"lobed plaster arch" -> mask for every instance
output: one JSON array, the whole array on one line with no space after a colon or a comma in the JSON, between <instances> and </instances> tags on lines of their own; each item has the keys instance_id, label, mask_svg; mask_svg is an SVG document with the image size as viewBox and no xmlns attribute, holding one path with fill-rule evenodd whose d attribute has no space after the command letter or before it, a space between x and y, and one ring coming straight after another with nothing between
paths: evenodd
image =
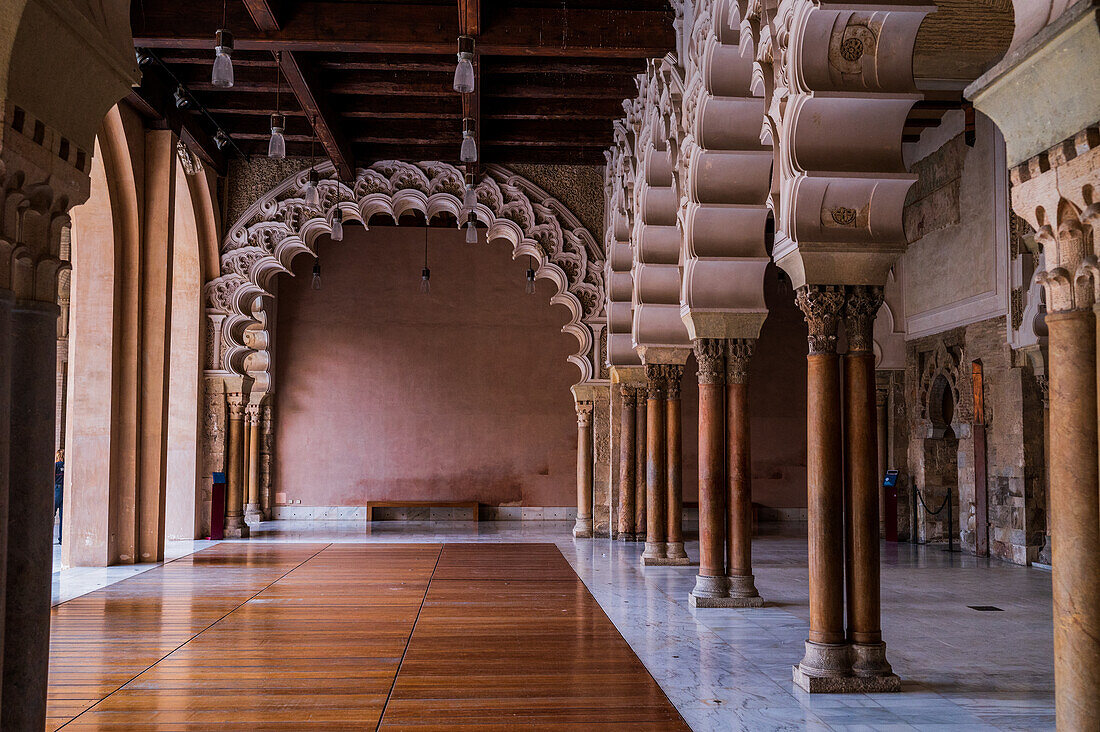
<instances>
[{"instance_id":1,"label":"lobed plaster arch","mask_svg":"<svg viewBox=\"0 0 1100 732\"><path fill-rule=\"evenodd\" d=\"M272 329L273 278L289 272L292 259L301 254L316 256L315 241L331 232L331 218L338 205L346 221L356 221L366 227L373 216L383 213L397 221L403 214L420 213L428 220L443 213L462 221L463 172L450 164L436 161L415 163L381 161L358 171L352 185L337 180L332 162L319 163L321 207L313 210L305 205L303 192L309 169L300 170L263 195L229 228L221 246L220 273L205 286L209 338L214 357L207 362L211 370L233 373L253 379L253 391L267 392L273 389ZM500 166L489 165L477 184L477 220L487 226L486 242L502 240L512 245L513 258L529 256L537 260L536 278L551 280L558 288L550 303L564 305L572 316L562 330L578 339L578 350L567 359L579 368L582 383L597 378L600 353L596 335L604 320L604 249L573 213L532 182Z\"/></svg>"}]
</instances>

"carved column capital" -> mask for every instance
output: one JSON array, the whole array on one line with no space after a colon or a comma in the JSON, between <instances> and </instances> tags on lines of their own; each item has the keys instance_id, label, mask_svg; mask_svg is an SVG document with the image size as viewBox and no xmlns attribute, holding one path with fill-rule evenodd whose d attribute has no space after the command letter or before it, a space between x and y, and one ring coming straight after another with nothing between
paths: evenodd
<instances>
[{"instance_id":1,"label":"carved column capital","mask_svg":"<svg viewBox=\"0 0 1100 732\"><path fill-rule=\"evenodd\" d=\"M725 382L725 341L721 339L707 339L695 339L693 347L698 366L698 384L721 384Z\"/></svg>"},{"instance_id":2,"label":"carved column capital","mask_svg":"<svg viewBox=\"0 0 1100 732\"><path fill-rule=\"evenodd\" d=\"M849 352L868 353L873 352L873 327L876 315L883 301L883 287L858 285L847 288L847 294L844 310L845 327L848 341Z\"/></svg>"},{"instance_id":3,"label":"carved column capital","mask_svg":"<svg viewBox=\"0 0 1100 732\"><path fill-rule=\"evenodd\" d=\"M248 425L258 425L260 420L261 406L258 404L250 403L244 406L245 419Z\"/></svg>"},{"instance_id":4,"label":"carved column capital","mask_svg":"<svg viewBox=\"0 0 1100 732\"><path fill-rule=\"evenodd\" d=\"M576 402L576 409L578 426L582 428L591 426L591 418L593 410L593 402Z\"/></svg>"},{"instance_id":5,"label":"carved column capital","mask_svg":"<svg viewBox=\"0 0 1100 732\"><path fill-rule=\"evenodd\" d=\"M796 291L796 303L803 312L809 329L808 340L810 354L825 353L835 353L837 345L837 330L840 316L845 300L845 295L841 287L829 285L804 285Z\"/></svg>"},{"instance_id":6,"label":"carved column capital","mask_svg":"<svg viewBox=\"0 0 1100 732\"><path fill-rule=\"evenodd\" d=\"M748 382L749 370L749 364L755 348L756 339L731 339L727 342L726 359L726 384L744 384Z\"/></svg>"},{"instance_id":7,"label":"carved column capital","mask_svg":"<svg viewBox=\"0 0 1100 732\"><path fill-rule=\"evenodd\" d=\"M676 400L680 399L680 395L681 383L684 369L684 365L668 364L664 366L664 374L666 393L666 399L671 400Z\"/></svg>"},{"instance_id":8,"label":"carved column capital","mask_svg":"<svg viewBox=\"0 0 1100 732\"><path fill-rule=\"evenodd\" d=\"M657 399L661 398L664 390L665 375L662 364L645 364L645 372L647 380L647 398L652 399Z\"/></svg>"},{"instance_id":9,"label":"carved column capital","mask_svg":"<svg viewBox=\"0 0 1100 732\"><path fill-rule=\"evenodd\" d=\"M876 407L884 407L888 405L889 391L888 386L876 386Z\"/></svg>"},{"instance_id":10,"label":"carved column capital","mask_svg":"<svg viewBox=\"0 0 1100 732\"><path fill-rule=\"evenodd\" d=\"M626 384L620 384L619 387L620 396L625 407L632 407L635 405L637 394L637 390L634 386Z\"/></svg>"},{"instance_id":11,"label":"carved column capital","mask_svg":"<svg viewBox=\"0 0 1100 732\"><path fill-rule=\"evenodd\" d=\"M229 393L227 396L229 419L239 421L243 419L245 410L244 394L238 393Z\"/></svg>"}]
</instances>

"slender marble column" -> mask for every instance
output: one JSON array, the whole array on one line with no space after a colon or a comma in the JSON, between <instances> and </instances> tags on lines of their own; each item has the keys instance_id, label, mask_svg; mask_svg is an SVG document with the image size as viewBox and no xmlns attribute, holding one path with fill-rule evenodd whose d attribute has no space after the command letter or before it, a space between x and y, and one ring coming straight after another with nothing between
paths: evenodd
<instances>
[{"instance_id":1,"label":"slender marble column","mask_svg":"<svg viewBox=\"0 0 1100 732\"><path fill-rule=\"evenodd\" d=\"M697 339L694 343L694 351L698 366L699 402L698 418L699 422L699 535L700 557L695 586L689 596L689 603L695 607L717 606L709 601L728 599L728 582L725 570L725 454L725 341L720 339Z\"/></svg>"},{"instance_id":2,"label":"slender marble column","mask_svg":"<svg viewBox=\"0 0 1100 732\"><path fill-rule=\"evenodd\" d=\"M55 431L56 332L59 309L55 303L16 299L11 310L10 331L10 448L8 468L8 508L2 690L0 694L0 730L40 730L46 724L46 693L48 669L52 555L53 491L53 462Z\"/></svg>"},{"instance_id":3,"label":"slender marble column","mask_svg":"<svg viewBox=\"0 0 1100 732\"><path fill-rule=\"evenodd\" d=\"M752 524L752 506L749 395L749 364L755 345L755 339L732 339L727 342L726 361L727 430L729 494L728 511L729 538L728 549L729 599L728 606L741 607L759 607L764 605L755 585L751 559Z\"/></svg>"},{"instance_id":4,"label":"slender marble column","mask_svg":"<svg viewBox=\"0 0 1100 732\"><path fill-rule=\"evenodd\" d=\"M593 494L593 451L591 422L593 407L593 402L577 402L576 407L578 423L577 504L577 515L573 535L579 538L593 536L592 506Z\"/></svg>"},{"instance_id":5,"label":"slender marble column","mask_svg":"<svg viewBox=\"0 0 1100 732\"><path fill-rule=\"evenodd\" d=\"M619 501L617 523L617 532L619 540L628 541L633 540L635 531L635 514L634 495L636 479L635 474L635 454L636 388L621 383L620 392L622 409L619 441L620 449L618 478L619 482Z\"/></svg>"},{"instance_id":6,"label":"slender marble column","mask_svg":"<svg viewBox=\"0 0 1100 732\"><path fill-rule=\"evenodd\" d=\"M12 362L11 315L15 300L14 293L10 290L0 288L0 693L3 687L4 632L3 627L5 615L7 544L9 505L9 458L11 411L11 366Z\"/></svg>"},{"instance_id":7,"label":"slender marble column","mask_svg":"<svg viewBox=\"0 0 1100 732\"><path fill-rule=\"evenodd\" d=\"M1050 468L1054 625L1055 692L1058 729L1070 730L1094 729L1100 714L1100 532L1100 476L1097 459L1097 337L1094 314L1090 310L1079 309L1049 313L1045 319L1049 330Z\"/></svg>"},{"instance_id":8,"label":"slender marble column","mask_svg":"<svg viewBox=\"0 0 1100 732\"><path fill-rule=\"evenodd\" d=\"M249 523L257 523L263 520L262 509L260 501L260 463L259 459L260 449L260 412L261 408L259 404L250 403L245 406L245 421L247 428L247 503L245 507L245 520Z\"/></svg>"},{"instance_id":9,"label":"slender marble column","mask_svg":"<svg viewBox=\"0 0 1100 732\"><path fill-rule=\"evenodd\" d=\"M228 423L226 453L226 466L227 478L225 507L226 515L224 532L226 538L248 538L249 529L243 515L243 487L242 483L243 461L243 420L245 408L243 395L239 393L232 393L227 396L229 418Z\"/></svg>"},{"instance_id":10,"label":"slender marble column","mask_svg":"<svg viewBox=\"0 0 1100 732\"><path fill-rule=\"evenodd\" d=\"M635 456L634 523L635 530L632 541L645 541L647 522L647 424L647 402L644 388L636 387L635 434Z\"/></svg>"},{"instance_id":11,"label":"slender marble column","mask_svg":"<svg viewBox=\"0 0 1100 732\"><path fill-rule=\"evenodd\" d=\"M804 658L793 670L794 682L808 692L839 691L831 682L850 677L851 666L844 625L844 561L842 454L840 414L839 365L836 350L838 320L844 303L844 291L834 286L809 285L798 288L796 299L809 327L807 366L807 459L810 627Z\"/></svg>"},{"instance_id":12,"label":"slender marble column","mask_svg":"<svg viewBox=\"0 0 1100 732\"><path fill-rule=\"evenodd\" d=\"M660 364L647 364L645 368L647 380L647 395L646 498L646 541L642 558L643 564L653 564L665 558L665 510L667 495L667 487L665 422L664 369Z\"/></svg>"},{"instance_id":13,"label":"slender marble column","mask_svg":"<svg viewBox=\"0 0 1100 732\"><path fill-rule=\"evenodd\" d=\"M886 646L882 639L880 620L879 512L876 390L873 345L873 323L883 299L882 287L855 286L848 288L844 314L849 351L844 359L845 394L846 516L847 520L848 592L848 637L852 645L852 671L858 677L874 677L882 686L878 691L900 691L900 682L886 659Z\"/></svg>"},{"instance_id":14,"label":"slender marble column","mask_svg":"<svg viewBox=\"0 0 1100 732\"><path fill-rule=\"evenodd\" d=\"M876 478L879 506L879 517L880 535L885 529L885 490L883 483L885 472L889 469L888 446L889 435L888 428L888 387L876 388L876 414L878 462Z\"/></svg>"},{"instance_id":15,"label":"slender marble column","mask_svg":"<svg viewBox=\"0 0 1100 732\"><path fill-rule=\"evenodd\" d=\"M683 504L682 491L682 418L680 392L684 366L671 364L665 366L666 380L666 443L667 495L666 518L667 522L665 555L667 564L689 564L690 561L684 547L682 524L682 508Z\"/></svg>"}]
</instances>

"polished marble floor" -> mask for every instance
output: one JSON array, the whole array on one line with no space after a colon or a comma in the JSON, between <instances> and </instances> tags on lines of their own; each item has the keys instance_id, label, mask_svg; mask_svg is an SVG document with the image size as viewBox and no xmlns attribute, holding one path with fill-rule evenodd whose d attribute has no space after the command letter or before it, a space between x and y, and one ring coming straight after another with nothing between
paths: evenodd
<instances>
[{"instance_id":1,"label":"polished marble floor","mask_svg":"<svg viewBox=\"0 0 1100 732\"><path fill-rule=\"evenodd\" d=\"M753 543L757 584L768 605L759 609L691 609L687 601L695 568L641 568L639 559L643 546L600 539L572 539L568 522L376 522L368 528L363 522L278 522L257 526L252 541L297 542L554 542L693 730L1041 730L1054 728L1050 573L920 546L887 544L883 551L883 626L890 661L903 680L903 693L872 695L807 695L791 685L791 667L800 657L808 625L806 545L802 531L767 529ZM55 572L55 600L58 586L80 594L67 575L84 569ZM110 583L109 570L87 570L104 573L78 582ZM980 612L970 606L993 605L1002 611ZM188 551L188 546L172 547L170 553ZM689 542L688 553L697 556L697 547Z\"/></svg>"}]
</instances>

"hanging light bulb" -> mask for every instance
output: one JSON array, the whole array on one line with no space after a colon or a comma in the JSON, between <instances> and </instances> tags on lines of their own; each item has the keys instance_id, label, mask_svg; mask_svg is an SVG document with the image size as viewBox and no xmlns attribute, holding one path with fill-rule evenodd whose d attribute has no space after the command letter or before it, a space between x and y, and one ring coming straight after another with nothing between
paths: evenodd
<instances>
[{"instance_id":1,"label":"hanging light bulb","mask_svg":"<svg viewBox=\"0 0 1100 732\"><path fill-rule=\"evenodd\" d=\"M230 144L230 139L226 133L220 129L215 133L214 140L215 144L218 150L221 150Z\"/></svg>"},{"instance_id":2,"label":"hanging light bulb","mask_svg":"<svg viewBox=\"0 0 1100 732\"><path fill-rule=\"evenodd\" d=\"M313 266L312 274L311 289L317 291L321 289L321 269L319 259Z\"/></svg>"},{"instance_id":3,"label":"hanging light bulb","mask_svg":"<svg viewBox=\"0 0 1100 732\"><path fill-rule=\"evenodd\" d=\"M271 115L271 136L269 142L268 153L268 157L274 159L281 159L286 157L285 139L283 133L285 125L285 118L282 114L276 113Z\"/></svg>"},{"instance_id":4,"label":"hanging light bulb","mask_svg":"<svg viewBox=\"0 0 1100 732\"><path fill-rule=\"evenodd\" d=\"M466 163L472 163L477 161L478 157L477 147L474 139L471 134L473 127L473 120L466 117L463 121L462 141L460 151L460 161Z\"/></svg>"},{"instance_id":5,"label":"hanging light bulb","mask_svg":"<svg viewBox=\"0 0 1100 732\"><path fill-rule=\"evenodd\" d=\"M468 244L473 244L477 243L477 218L475 213L471 211L468 216L466 227L466 233L465 242Z\"/></svg>"},{"instance_id":6,"label":"hanging light bulb","mask_svg":"<svg viewBox=\"0 0 1100 732\"><path fill-rule=\"evenodd\" d=\"M303 190L303 196L305 205L311 208L320 208L320 199L318 187L319 180L319 176L316 170L311 168L309 172L307 182Z\"/></svg>"},{"instance_id":7,"label":"hanging light bulb","mask_svg":"<svg viewBox=\"0 0 1100 732\"><path fill-rule=\"evenodd\" d=\"M334 212L330 237L332 241L342 241L344 235L343 214L338 204Z\"/></svg>"},{"instance_id":8,"label":"hanging light bulb","mask_svg":"<svg viewBox=\"0 0 1100 732\"><path fill-rule=\"evenodd\" d=\"M477 194L475 188L471 183L467 183L466 186L463 199L463 208L467 210L472 210L476 207L477 201Z\"/></svg>"},{"instance_id":9,"label":"hanging light bulb","mask_svg":"<svg viewBox=\"0 0 1100 732\"><path fill-rule=\"evenodd\" d=\"M428 230L425 225L424 250L424 265L422 269L421 278L419 289L420 293L425 295L430 294L430 270L428 266Z\"/></svg>"},{"instance_id":10,"label":"hanging light bulb","mask_svg":"<svg viewBox=\"0 0 1100 732\"><path fill-rule=\"evenodd\" d=\"M231 56L233 49L233 38L232 33L223 27L216 32L215 49L216 54L212 71L211 82L214 87L229 88L234 85L234 74Z\"/></svg>"},{"instance_id":11,"label":"hanging light bulb","mask_svg":"<svg viewBox=\"0 0 1100 732\"><path fill-rule=\"evenodd\" d=\"M270 122L271 135L268 150L268 157L274 159L284 159L286 154L285 139L283 134L285 127L285 117L281 114L280 97L281 75L281 51L276 53L277 69L276 112L271 115Z\"/></svg>"},{"instance_id":12,"label":"hanging light bulb","mask_svg":"<svg viewBox=\"0 0 1100 732\"><path fill-rule=\"evenodd\" d=\"M468 36L459 36L459 42L458 61L454 76L453 87L456 92L463 93L472 93L475 88L475 82L473 64L473 38Z\"/></svg>"},{"instance_id":13,"label":"hanging light bulb","mask_svg":"<svg viewBox=\"0 0 1100 732\"><path fill-rule=\"evenodd\" d=\"M534 267L534 261L532 257L531 264L526 272L526 278L525 293L529 295L534 295L536 290L535 285L535 279L536 273Z\"/></svg>"}]
</instances>

